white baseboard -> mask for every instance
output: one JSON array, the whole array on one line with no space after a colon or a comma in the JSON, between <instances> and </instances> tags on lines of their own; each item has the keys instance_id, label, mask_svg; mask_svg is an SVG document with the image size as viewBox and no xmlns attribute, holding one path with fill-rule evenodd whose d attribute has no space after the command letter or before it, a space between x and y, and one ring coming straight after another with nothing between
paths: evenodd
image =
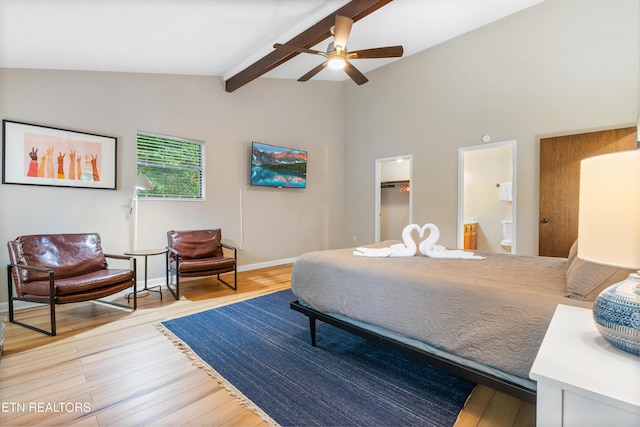
<instances>
[{"instance_id":1,"label":"white baseboard","mask_svg":"<svg viewBox=\"0 0 640 427\"><path fill-rule=\"evenodd\" d=\"M240 272L248 271L275 266L292 263L298 258L296 257L293 258L283 259L245 265L238 267L237 271ZM15 301L14 304L14 311L35 307L42 307L43 304ZM149 288L161 285L164 286L166 282L166 276L156 278L148 278L147 287ZM8 302L0 303L0 313L8 313L9 308L8 306ZM137 289L144 289L144 280L137 282Z\"/></svg>"},{"instance_id":2,"label":"white baseboard","mask_svg":"<svg viewBox=\"0 0 640 427\"><path fill-rule=\"evenodd\" d=\"M42 304L34 303L18 301L14 301L14 310L18 310L35 307L41 307L44 305ZM6 313L8 317L9 308L8 303L8 302L2 302L4 303L0 303L0 313Z\"/></svg>"},{"instance_id":3,"label":"white baseboard","mask_svg":"<svg viewBox=\"0 0 640 427\"><path fill-rule=\"evenodd\" d=\"M243 266L238 266L238 272L248 271L275 266L287 264L292 263L298 258L296 257L292 258L284 259L270 261L259 263L251 264Z\"/></svg>"}]
</instances>

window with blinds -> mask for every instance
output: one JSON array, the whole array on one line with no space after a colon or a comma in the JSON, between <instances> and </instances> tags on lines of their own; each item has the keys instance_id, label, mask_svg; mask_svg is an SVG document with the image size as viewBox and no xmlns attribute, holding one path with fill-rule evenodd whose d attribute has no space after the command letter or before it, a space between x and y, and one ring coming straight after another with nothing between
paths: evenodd
<instances>
[{"instance_id":1,"label":"window with blinds","mask_svg":"<svg viewBox=\"0 0 640 427\"><path fill-rule=\"evenodd\" d=\"M156 198L204 200L204 142L182 138L166 136L143 132L137 132L137 166L138 174L144 174L152 184L151 190L139 190L140 197Z\"/></svg>"}]
</instances>

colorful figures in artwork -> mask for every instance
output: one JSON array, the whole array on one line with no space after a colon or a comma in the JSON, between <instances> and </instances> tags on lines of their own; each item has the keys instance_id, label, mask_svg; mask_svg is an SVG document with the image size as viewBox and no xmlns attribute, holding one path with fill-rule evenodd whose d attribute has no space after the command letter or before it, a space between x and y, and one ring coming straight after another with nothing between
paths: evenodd
<instances>
[{"instance_id":1,"label":"colorful figures in artwork","mask_svg":"<svg viewBox=\"0 0 640 427\"><path fill-rule=\"evenodd\" d=\"M46 166L45 170L47 179L48 178L53 178L55 177L54 173L54 169L53 158L54 147L48 146L47 150L46 151Z\"/></svg>"},{"instance_id":2,"label":"colorful figures in artwork","mask_svg":"<svg viewBox=\"0 0 640 427\"><path fill-rule=\"evenodd\" d=\"M84 155L84 161L83 165L82 170L81 180L88 181L92 181L93 179L93 171L90 160L90 156L88 153Z\"/></svg>"},{"instance_id":3,"label":"colorful figures in artwork","mask_svg":"<svg viewBox=\"0 0 640 427\"><path fill-rule=\"evenodd\" d=\"M41 158L41 162L38 169L38 177L44 177L45 175L44 170L45 172L46 156L46 150L45 152Z\"/></svg>"},{"instance_id":4,"label":"colorful figures in artwork","mask_svg":"<svg viewBox=\"0 0 640 427\"><path fill-rule=\"evenodd\" d=\"M37 161L38 157L37 153L38 149L34 149L34 147L33 146L31 152L29 152L29 156L31 159L28 170L27 175L28 176L33 177L37 177L38 175L38 165Z\"/></svg>"},{"instance_id":5,"label":"colorful figures in artwork","mask_svg":"<svg viewBox=\"0 0 640 427\"><path fill-rule=\"evenodd\" d=\"M70 150L69 161L69 169L68 178L72 180L76 180L76 151L74 150Z\"/></svg>"},{"instance_id":6,"label":"colorful figures in artwork","mask_svg":"<svg viewBox=\"0 0 640 427\"><path fill-rule=\"evenodd\" d=\"M59 152L56 158L57 162L57 168L54 174L54 151L55 147L49 145L40 158L40 162L38 162L38 149L33 146L28 154L30 160L26 175L30 177L65 179L99 182L100 180L98 160L98 154L86 153L84 155L78 154L76 150L69 150L67 158L67 153ZM68 174L65 174L65 159L68 159ZM81 160L84 156L84 162Z\"/></svg>"},{"instance_id":7,"label":"colorful figures in artwork","mask_svg":"<svg viewBox=\"0 0 640 427\"><path fill-rule=\"evenodd\" d=\"M64 169L64 158L66 154L62 154L60 151L59 154L57 158L58 169L57 170L57 178L59 179L63 179L65 178Z\"/></svg>"},{"instance_id":8,"label":"colorful figures in artwork","mask_svg":"<svg viewBox=\"0 0 640 427\"><path fill-rule=\"evenodd\" d=\"M80 181L82 172L81 171L81 155L78 155L76 158L76 175L78 181L79 179Z\"/></svg>"},{"instance_id":9,"label":"colorful figures in artwork","mask_svg":"<svg viewBox=\"0 0 640 427\"><path fill-rule=\"evenodd\" d=\"M91 159L92 173L93 181L100 181L100 180L97 167L97 154L94 158L93 154L91 154Z\"/></svg>"}]
</instances>

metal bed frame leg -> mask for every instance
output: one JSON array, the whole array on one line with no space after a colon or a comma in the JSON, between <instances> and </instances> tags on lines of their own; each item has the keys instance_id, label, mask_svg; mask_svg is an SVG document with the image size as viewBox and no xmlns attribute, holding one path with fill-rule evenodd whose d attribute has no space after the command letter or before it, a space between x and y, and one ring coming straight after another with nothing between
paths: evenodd
<instances>
[{"instance_id":1,"label":"metal bed frame leg","mask_svg":"<svg viewBox=\"0 0 640 427\"><path fill-rule=\"evenodd\" d=\"M316 348L316 318L311 316L309 316L310 333L311 337L311 345Z\"/></svg>"}]
</instances>

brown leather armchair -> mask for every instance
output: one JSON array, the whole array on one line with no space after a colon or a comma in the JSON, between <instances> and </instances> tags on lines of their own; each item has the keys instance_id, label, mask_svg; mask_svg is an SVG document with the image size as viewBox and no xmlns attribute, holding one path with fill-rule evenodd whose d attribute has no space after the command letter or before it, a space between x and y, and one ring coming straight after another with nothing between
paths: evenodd
<instances>
[{"instance_id":1,"label":"brown leather armchair","mask_svg":"<svg viewBox=\"0 0 640 427\"><path fill-rule=\"evenodd\" d=\"M60 304L94 300L134 287L136 283L136 259L125 255L105 254L102 249L100 236L96 232L86 234L55 234L19 236L7 244L9 253L8 276L9 318L11 322L51 336L56 336L55 305ZM17 321L14 312L14 300L49 304L51 330L48 331ZM108 268L107 258L126 260L132 268L122 269ZM112 301L100 300L102 302L135 310L137 306L137 299L134 292L133 307ZM13 295L14 283L17 296Z\"/></svg>"},{"instance_id":2,"label":"brown leather armchair","mask_svg":"<svg viewBox=\"0 0 640 427\"><path fill-rule=\"evenodd\" d=\"M237 290L237 249L230 245L223 243L220 229L210 229L208 230L193 230L179 231L171 230L167 232L168 250L166 256L167 286L175 299L179 299L179 285L180 277L199 277L216 275L218 280L233 290ZM234 272L233 286L221 278L220 274ZM233 257L225 256L223 248L233 251ZM175 275L175 291L171 286L171 279Z\"/></svg>"}]
</instances>

